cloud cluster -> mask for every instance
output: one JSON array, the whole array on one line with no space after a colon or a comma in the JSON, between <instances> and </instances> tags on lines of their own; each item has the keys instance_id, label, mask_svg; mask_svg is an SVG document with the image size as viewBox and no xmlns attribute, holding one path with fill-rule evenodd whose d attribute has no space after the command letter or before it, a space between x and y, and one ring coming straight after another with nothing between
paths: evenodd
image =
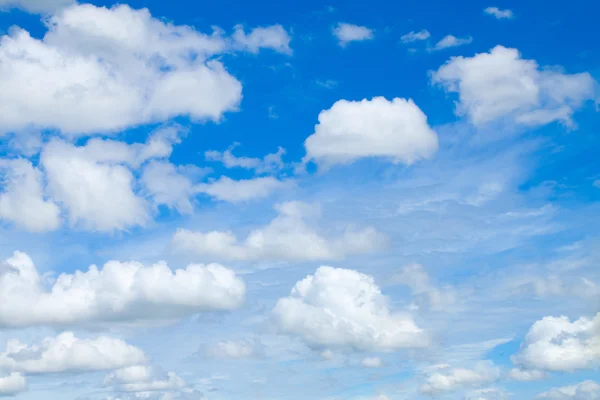
<instances>
[{"instance_id":1,"label":"cloud cluster","mask_svg":"<svg viewBox=\"0 0 600 400\"><path fill-rule=\"evenodd\" d=\"M157 367L146 365L134 365L111 372L104 378L104 385L111 387L116 391L125 392L146 392L176 390L181 389L185 387L185 381L173 372L165 372Z\"/></svg>"},{"instance_id":2,"label":"cloud cluster","mask_svg":"<svg viewBox=\"0 0 600 400\"><path fill-rule=\"evenodd\" d=\"M29 256L24 253L16 252L13 256L0 265L0 327L23 327L35 325L66 325L104 321L126 321L165 320L182 317L209 310L229 310L237 307L244 301L245 283L231 270L217 264L202 265L192 264L183 269L173 271L163 262L148 267L136 262L123 263L111 260L100 269L93 265L86 271L77 271L72 274L62 273L48 289Z\"/></svg>"},{"instance_id":3,"label":"cloud cluster","mask_svg":"<svg viewBox=\"0 0 600 400\"><path fill-rule=\"evenodd\" d=\"M594 400L600 398L600 384L590 380L588 380L574 385L555 388L540 394L535 399L542 400Z\"/></svg>"},{"instance_id":4,"label":"cloud cluster","mask_svg":"<svg viewBox=\"0 0 600 400\"><path fill-rule=\"evenodd\" d=\"M305 140L306 153L305 161L313 161L323 167L327 167L337 164L348 164L365 157L379 157L397 164L401 163L409 165L421 159L430 159L438 148L438 140L436 132L428 125L426 116L412 100L396 98L390 101L382 97L376 97L370 100L355 101L339 100L330 109L322 111L318 117L319 122L315 127L315 132Z\"/></svg>"},{"instance_id":5,"label":"cloud cluster","mask_svg":"<svg viewBox=\"0 0 600 400\"><path fill-rule=\"evenodd\" d=\"M323 266L317 269L315 273L296 283L289 297L279 299L273 311L274 320L281 332L298 337L309 346L316 348L349 348L359 351L395 351L400 349L426 346L428 342L427 334L417 326L411 315L392 312L389 307L388 300L382 293L372 277L356 271Z\"/></svg>"},{"instance_id":6,"label":"cloud cluster","mask_svg":"<svg viewBox=\"0 0 600 400\"><path fill-rule=\"evenodd\" d=\"M457 390L459 388L477 386L490 383L496 380L500 377L500 370L492 364L488 362L480 362L473 369L463 368L456 368L450 369L446 367L439 372L435 372L428 376L425 383L420 388L421 393L433 394Z\"/></svg>"},{"instance_id":7,"label":"cloud cluster","mask_svg":"<svg viewBox=\"0 0 600 400\"><path fill-rule=\"evenodd\" d=\"M224 231L196 232L184 229L180 229L174 234L172 242L175 249L200 256L226 260L310 261L340 259L347 255L370 252L379 248L386 242L386 237L371 227L360 230L346 230L340 237L329 239L320 234L308 225L306 221L309 216L319 212L318 207L300 202L288 202L274 206L279 215L266 226L251 231L242 242L231 231Z\"/></svg>"},{"instance_id":8,"label":"cloud cluster","mask_svg":"<svg viewBox=\"0 0 600 400\"><path fill-rule=\"evenodd\" d=\"M25 378L19 373L12 373L6 376L0 375L0 397L7 396L14 396L21 392L25 391L27 388L27 383Z\"/></svg>"},{"instance_id":9,"label":"cloud cluster","mask_svg":"<svg viewBox=\"0 0 600 400\"><path fill-rule=\"evenodd\" d=\"M454 57L432 74L432 82L440 85L449 92L458 94L459 99L456 110L457 115L465 115L475 126L483 126L491 122L498 121L531 127L540 126L556 121L573 126L572 115L587 100L595 98L598 92L598 84L589 73L567 74L556 69L540 68L534 60L523 59L518 50L497 45L487 53L479 53L472 57Z\"/></svg>"}]
</instances>

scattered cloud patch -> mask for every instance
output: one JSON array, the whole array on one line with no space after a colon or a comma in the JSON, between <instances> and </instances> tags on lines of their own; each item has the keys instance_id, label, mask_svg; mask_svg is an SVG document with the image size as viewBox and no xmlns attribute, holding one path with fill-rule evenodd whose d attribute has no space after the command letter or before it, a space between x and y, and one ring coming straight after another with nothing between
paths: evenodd
<instances>
[{"instance_id":1,"label":"scattered cloud patch","mask_svg":"<svg viewBox=\"0 0 600 400\"><path fill-rule=\"evenodd\" d=\"M27 390L27 383L25 378L19 373L15 372L5 376L0 375L0 397L6 397L15 396L18 394Z\"/></svg>"},{"instance_id":2,"label":"scattered cloud patch","mask_svg":"<svg viewBox=\"0 0 600 400\"><path fill-rule=\"evenodd\" d=\"M484 13L492 16L496 18L497 19L513 19L514 17L513 11L509 9L503 9L505 10L500 9L497 7L488 7L484 9Z\"/></svg>"},{"instance_id":3,"label":"scattered cloud patch","mask_svg":"<svg viewBox=\"0 0 600 400\"><path fill-rule=\"evenodd\" d=\"M199 184L195 186L196 193L203 193L208 195L217 200L232 203L240 203L267 197L274 191L288 188L294 185L294 180L282 180L272 177L261 177L246 179L234 180L224 176L213 182Z\"/></svg>"},{"instance_id":4,"label":"scattered cloud patch","mask_svg":"<svg viewBox=\"0 0 600 400\"><path fill-rule=\"evenodd\" d=\"M333 30L333 34L338 40L341 47L347 46L350 42L370 40L374 39L374 34L373 30L366 27L352 24L344 23L339 23Z\"/></svg>"},{"instance_id":5,"label":"scattered cloud patch","mask_svg":"<svg viewBox=\"0 0 600 400\"><path fill-rule=\"evenodd\" d=\"M237 142L233 144L223 152L211 150L205 152L205 159L208 161L220 162L227 168L241 168L255 171L258 174L271 174L279 172L286 166L282 158L286 152L284 148L279 147L275 153L266 154L263 158L255 158L240 156L240 157L233 155L233 150L241 145Z\"/></svg>"},{"instance_id":6,"label":"scattered cloud patch","mask_svg":"<svg viewBox=\"0 0 600 400\"><path fill-rule=\"evenodd\" d=\"M600 398L600 385L594 381L588 380L571 386L566 386L552 389L546 392L539 394L535 399L542 400L594 400Z\"/></svg>"},{"instance_id":7,"label":"scattered cloud patch","mask_svg":"<svg viewBox=\"0 0 600 400\"><path fill-rule=\"evenodd\" d=\"M108 374L104 380L104 386L112 387L114 390L122 392L146 392L175 390L185 388L185 381L173 372L165 372L157 367L145 365L135 365L128 367L122 368Z\"/></svg>"},{"instance_id":8,"label":"scattered cloud patch","mask_svg":"<svg viewBox=\"0 0 600 400\"><path fill-rule=\"evenodd\" d=\"M425 40L431 37L431 35L429 31L424 29L423 30L417 31L412 31L406 34L402 35L400 39L402 43L412 43Z\"/></svg>"},{"instance_id":9,"label":"scattered cloud patch","mask_svg":"<svg viewBox=\"0 0 600 400\"><path fill-rule=\"evenodd\" d=\"M291 55L292 51L289 44L290 44L291 38L286 30L280 24L264 27L257 27L252 29L250 33L246 34L242 25L236 25L232 38L236 46L240 48L256 54L262 49L270 49L280 53Z\"/></svg>"},{"instance_id":10,"label":"scattered cloud patch","mask_svg":"<svg viewBox=\"0 0 600 400\"><path fill-rule=\"evenodd\" d=\"M454 391L460 388L467 387L479 386L493 382L500 377L500 370L489 362L481 362L472 369L464 368L443 368L440 372L436 372L428 376L425 383L420 388L420 392L428 394L436 394L446 392Z\"/></svg>"},{"instance_id":11,"label":"scattered cloud patch","mask_svg":"<svg viewBox=\"0 0 600 400\"><path fill-rule=\"evenodd\" d=\"M466 37L457 37L453 35L447 35L435 44L435 46L431 49L434 51L442 50L444 49L461 46L466 45L472 43L473 39L471 36Z\"/></svg>"}]
</instances>

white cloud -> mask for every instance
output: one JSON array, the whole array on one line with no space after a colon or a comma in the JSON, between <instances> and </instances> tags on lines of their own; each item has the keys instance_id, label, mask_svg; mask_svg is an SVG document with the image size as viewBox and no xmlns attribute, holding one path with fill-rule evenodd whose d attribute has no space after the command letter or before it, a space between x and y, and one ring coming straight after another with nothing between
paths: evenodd
<instances>
[{"instance_id":1,"label":"white cloud","mask_svg":"<svg viewBox=\"0 0 600 400\"><path fill-rule=\"evenodd\" d=\"M185 387L185 381L173 372L165 372L156 367L144 365L136 365L116 370L107 375L104 380L104 385L113 387L116 391L131 392L147 392L156 391L177 390Z\"/></svg>"},{"instance_id":2,"label":"white cloud","mask_svg":"<svg viewBox=\"0 0 600 400\"><path fill-rule=\"evenodd\" d=\"M508 9L502 10L497 7L488 7L484 9L484 13L490 15L494 16L497 19L510 19L514 18L514 14L513 14L512 10Z\"/></svg>"},{"instance_id":3,"label":"white cloud","mask_svg":"<svg viewBox=\"0 0 600 400\"><path fill-rule=\"evenodd\" d=\"M366 357L361 360L361 365L365 367L366 368L379 368L383 366L381 359L378 357Z\"/></svg>"},{"instance_id":4,"label":"white cloud","mask_svg":"<svg viewBox=\"0 0 600 400\"><path fill-rule=\"evenodd\" d=\"M14 256L0 265L0 327L24 327L34 325L64 325L105 321L123 321L166 320L185 316L208 310L229 310L237 307L244 301L245 283L231 270L217 264L202 265L190 264L187 268L172 271L163 261L148 267L136 262L126 262L110 261L100 270L94 264L86 271L77 271L73 274L62 273L48 289L29 256L25 253L15 252Z\"/></svg>"},{"instance_id":5,"label":"white cloud","mask_svg":"<svg viewBox=\"0 0 600 400\"><path fill-rule=\"evenodd\" d=\"M283 189L291 186L295 183L292 180L282 181L272 177L262 177L247 179L234 180L228 177L223 176L216 181L209 183L203 183L195 186L196 193L204 193L218 200L234 203L239 203L262 198L268 197L273 191Z\"/></svg>"},{"instance_id":6,"label":"white cloud","mask_svg":"<svg viewBox=\"0 0 600 400\"><path fill-rule=\"evenodd\" d=\"M349 348L359 351L393 351L405 348L423 347L428 344L427 334L417 326L410 314L392 313L388 305L388 299L381 292L372 277L353 270L339 269L324 266L317 269L316 273L296 283L289 297L279 299L273 311L274 319L281 332L296 336L312 347L317 348L330 347Z\"/></svg>"},{"instance_id":7,"label":"white cloud","mask_svg":"<svg viewBox=\"0 0 600 400\"><path fill-rule=\"evenodd\" d=\"M27 160L23 159L0 159L0 175L4 187L0 193L0 218L13 223L18 227L26 230L36 232L51 231L56 229L61 225L60 210L56 204L44 196L43 179L42 173Z\"/></svg>"},{"instance_id":8,"label":"white cloud","mask_svg":"<svg viewBox=\"0 0 600 400\"><path fill-rule=\"evenodd\" d=\"M193 210L193 206L190 200L195 191L191 180L185 173L185 169L179 168L169 162L163 161L150 161L144 168L139 182L144 186L146 194L150 196L156 205L165 205L170 208L175 208L181 213L191 213Z\"/></svg>"},{"instance_id":9,"label":"white cloud","mask_svg":"<svg viewBox=\"0 0 600 400\"><path fill-rule=\"evenodd\" d=\"M572 322L566 317L546 317L534 323L527 334L518 353L510 358L517 365L521 365L527 368L551 371L573 371L583 369L590 369L600 365L600 312L592 319L583 317Z\"/></svg>"},{"instance_id":10,"label":"white cloud","mask_svg":"<svg viewBox=\"0 0 600 400\"><path fill-rule=\"evenodd\" d=\"M519 368L512 368L508 373L506 378L517 381L535 381L545 379L549 376L546 372L538 370L531 370Z\"/></svg>"},{"instance_id":11,"label":"white cloud","mask_svg":"<svg viewBox=\"0 0 600 400\"><path fill-rule=\"evenodd\" d=\"M600 399L600 385L593 381L587 380L575 385L556 388L554 388L546 392L539 394L535 399L556 400L596 400Z\"/></svg>"},{"instance_id":12,"label":"white cloud","mask_svg":"<svg viewBox=\"0 0 600 400\"><path fill-rule=\"evenodd\" d=\"M278 52L291 55L292 51L289 45L291 39L288 33L280 24L265 27L257 27L251 30L249 34L245 33L243 26L237 25L232 36L235 45L254 53L258 53L261 48L271 49Z\"/></svg>"},{"instance_id":13,"label":"white cloud","mask_svg":"<svg viewBox=\"0 0 600 400\"><path fill-rule=\"evenodd\" d=\"M501 389L495 388L487 388L481 389L471 391L465 396L465 400L505 400L510 398L510 395Z\"/></svg>"},{"instance_id":14,"label":"white cloud","mask_svg":"<svg viewBox=\"0 0 600 400\"><path fill-rule=\"evenodd\" d=\"M456 110L457 115L466 115L475 126L482 126L494 121L502 121L527 126L539 126L555 121L559 121L567 125L573 125L572 115L586 100L594 98L597 92L597 83L588 73L566 74L554 69L540 68L534 60L522 59L519 50L497 46L488 53L481 53L471 57L454 57L432 74L432 81L443 86L449 92L458 93L459 97Z\"/></svg>"},{"instance_id":15,"label":"white cloud","mask_svg":"<svg viewBox=\"0 0 600 400\"><path fill-rule=\"evenodd\" d=\"M374 36L373 30L368 28L364 26L360 26L352 24L344 23L339 23L333 30L333 34L339 41L339 46L345 47L349 42L357 41L372 40Z\"/></svg>"},{"instance_id":16,"label":"white cloud","mask_svg":"<svg viewBox=\"0 0 600 400\"><path fill-rule=\"evenodd\" d=\"M135 10L124 4L109 8L83 4L69 7L51 17L46 23L48 30L40 41L24 30L16 28L0 39L0 103L3 117L0 126L0 131L19 131L30 127L58 129L67 134L84 134L100 132L112 132L140 124L160 121L183 115L199 120L219 120L224 112L236 109L241 98L241 84L216 60L205 61L212 55L225 51L228 42L219 35L204 35L187 26L178 26L153 18L147 9Z\"/></svg>"},{"instance_id":17,"label":"white cloud","mask_svg":"<svg viewBox=\"0 0 600 400\"><path fill-rule=\"evenodd\" d=\"M382 247L386 241L385 236L379 233L373 228L367 228L360 230L347 229L341 237L329 239L321 235L307 224L306 220L310 215L317 216L320 212L318 207L300 202L288 202L276 205L278 216L265 226L251 231L242 243L231 231L194 232L180 228L173 237L173 244L176 249L201 256L211 257L228 260L269 260L308 261L341 259L348 255L370 252Z\"/></svg>"},{"instance_id":18,"label":"white cloud","mask_svg":"<svg viewBox=\"0 0 600 400\"><path fill-rule=\"evenodd\" d=\"M315 127L315 132L305 140L306 153L305 161L313 160L321 166L327 167L336 164L348 164L365 157L379 157L387 159L394 163L411 164L418 160L431 158L438 148L437 135L427 123L427 117L413 101L397 98L389 101L383 97L376 97L371 100L353 101L339 100L328 110L321 111L318 117L319 122Z\"/></svg>"},{"instance_id":19,"label":"white cloud","mask_svg":"<svg viewBox=\"0 0 600 400\"><path fill-rule=\"evenodd\" d=\"M223 152L212 150L205 152L205 159L209 161L214 161L221 162L227 168L240 168L253 170L258 174L275 173L284 168L285 164L282 159L283 155L285 155L285 149L279 147L277 152L268 154L262 158L238 157L233 154L233 150L241 144L236 142Z\"/></svg>"},{"instance_id":20,"label":"white cloud","mask_svg":"<svg viewBox=\"0 0 600 400\"><path fill-rule=\"evenodd\" d=\"M463 387L472 387L490 383L496 380L500 377L500 370L489 362L480 362L473 369L461 368L455 368L451 369L445 368L440 372L436 372L428 376L426 383L421 386L420 391L424 393L433 394L444 392L453 391Z\"/></svg>"},{"instance_id":21,"label":"white cloud","mask_svg":"<svg viewBox=\"0 0 600 400\"><path fill-rule=\"evenodd\" d=\"M261 344L257 342L246 340L232 341L234 340L226 340L224 341L220 341L213 345L208 350L208 354L212 357L220 359L245 359L257 356L261 351Z\"/></svg>"},{"instance_id":22,"label":"white cloud","mask_svg":"<svg viewBox=\"0 0 600 400\"><path fill-rule=\"evenodd\" d=\"M51 13L75 3L75 0L0 0L0 11L5 11L11 8L20 8L32 13Z\"/></svg>"},{"instance_id":23,"label":"white cloud","mask_svg":"<svg viewBox=\"0 0 600 400\"><path fill-rule=\"evenodd\" d=\"M11 373L10 375L4 376L0 376L0 397L7 396L14 396L26 390L27 388L27 383L25 378L19 373Z\"/></svg>"},{"instance_id":24,"label":"white cloud","mask_svg":"<svg viewBox=\"0 0 600 400\"><path fill-rule=\"evenodd\" d=\"M146 362L147 358L143 351L121 340L103 336L91 339L79 339L71 332L64 332L57 336L44 338L39 344L27 345L15 340L9 340L5 351L0 354L0 366L13 371L33 374L93 371L114 369Z\"/></svg>"},{"instance_id":25,"label":"white cloud","mask_svg":"<svg viewBox=\"0 0 600 400\"><path fill-rule=\"evenodd\" d=\"M432 284L428 275L424 268L418 264L409 264L402 268L400 272L393 277L393 283L404 284L411 288L412 295L414 296L418 307L423 307L438 311L453 307L457 301L456 294L452 287L437 288Z\"/></svg>"},{"instance_id":26,"label":"white cloud","mask_svg":"<svg viewBox=\"0 0 600 400\"><path fill-rule=\"evenodd\" d=\"M453 47L456 47L472 43L473 39L470 36L461 38L451 35L447 35L435 44L432 50L440 50Z\"/></svg>"},{"instance_id":27,"label":"white cloud","mask_svg":"<svg viewBox=\"0 0 600 400\"><path fill-rule=\"evenodd\" d=\"M417 31L412 31L408 33L401 36L400 40L404 43L411 43L428 39L431 35L429 31L424 29L423 30Z\"/></svg>"}]
</instances>

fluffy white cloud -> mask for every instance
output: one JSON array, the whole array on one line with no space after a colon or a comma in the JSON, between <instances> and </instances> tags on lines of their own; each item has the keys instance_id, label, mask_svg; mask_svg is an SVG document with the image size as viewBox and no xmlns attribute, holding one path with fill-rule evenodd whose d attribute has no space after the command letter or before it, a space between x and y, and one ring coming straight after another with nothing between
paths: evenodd
<instances>
[{"instance_id":1,"label":"fluffy white cloud","mask_svg":"<svg viewBox=\"0 0 600 400\"><path fill-rule=\"evenodd\" d=\"M56 204L44 196L43 181L42 173L27 160L23 159L0 159L0 175L3 186L0 192L0 218L13 223L18 227L29 231L38 232L56 230L60 225L60 210Z\"/></svg>"},{"instance_id":2,"label":"fluffy white cloud","mask_svg":"<svg viewBox=\"0 0 600 400\"><path fill-rule=\"evenodd\" d=\"M596 400L600 399L600 385L593 381L587 380L575 385L556 388L554 388L549 391L539 394L535 399L554 400Z\"/></svg>"},{"instance_id":3,"label":"fluffy white cloud","mask_svg":"<svg viewBox=\"0 0 600 400\"><path fill-rule=\"evenodd\" d=\"M498 19L510 19L514 18L514 15L511 9L505 9L504 10L500 9L497 7L488 7L484 9L484 13L493 16Z\"/></svg>"},{"instance_id":4,"label":"fluffy white cloud","mask_svg":"<svg viewBox=\"0 0 600 400\"><path fill-rule=\"evenodd\" d=\"M402 268L400 272L393 277L393 282L406 285L411 289L412 294L415 298L415 306L422 307L438 311L451 307L457 302L456 293L451 287L437 288L432 284L428 275L424 268L418 264L409 264Z\"/></svg>"},{"instance_id":5,"label":"fluffy white cloud","mask_svg":"<svg viewBox=\"0 0 600 400\"><path fill-rule=\"evenodd\" d=\"M264 27L258 27L251 30L249 34L245 33L243 26L239 25L236 26L233 33L232 38L236 45L253 53L258 53L261 48L271 49L284 54L291 54L292 51L289 45L291 39L288 33L280 24Z\"/></svg>"},{"instance_id":6,"label":"fluffy white cloud","mask_svg":"<svg viewBox=\"0 0 600 400\"><path fill-rule=\"evenodd\" d=\"M27 383L25 378L19 373L14 372L7 376L0 376L0 397L7 396L14 396L21 392L25 391L27 388Z\"/></svg>"},{"instance_id":7,"label":"fluffy white cloud","mask_svg":"<svg viewBox=\"0 0 600 400\"><path fill-rule=\"evenodd\" d=\"M181 213L190 213L194 210L190 199L195 193L194 187L191 179L186 173L186 167L178 167L166 161L150 161L144 168L139 182L144 186L146 194L151 197L153 202L157 205L165 205L170 208L175 208Z\"/></svg>"},{"instance_id":8,"label":"fluffy white cloud","mask_svg":"<svg viewBox=\"0 0 600 400\"><path fill-rule=\"evenodd\" d=\"M277 152L268 154L261 159L260 158L240 157L235 156L232 151L241 144L236 142L223 152L211 150L205 152L205 159L209 161L217 161L222 163L227 168L241 168L253 170L258 174L271 173L275 173L284 168L285 164L282 159L286 149L279 147Z\"/></svg>"},{"instance_id":9,"label":"fluffy white cloud","mask_svg":"<svg viewBox=\"0 0 600 400\"><path fill-rule=\"evenodd\" d=\"M173 372L165 372L158 368L153 366L141 365L135 365L116 370L107 375L104 380L104 385L113 387L116 391L131 392L144 392L174 390L185 388L185 381Z\"/></svg>"},{"instance_id":10,"label":"fluffy white cloud","mask_svg":"<svg viewBox=\"0 0 600 400\"><path fill-rule=\"evenodd\" d=\"M459 388L477 386L490 383L496 380L500 377L500 369L487 362L480 362L473 369L463 368L455 368L451 369L445 368L438 372L433 373L429 375L425 383L420 387L420 391L424 393L433 394L444 392L457 390Z\"/></svg>"},{"instance_id":11,"label":"fluffy white cloud","mask_svg":"<svg viewBox=\"0 0 600 400\"><path fill-rule=\"evenodd\" d=\"M388 305L388 299L382 293L372 277L353 270L339 269L328 267L319 267L315 273L296 283L289 297L279 299L273 311L274 319L281 332L299 337L308 345L315 348L330 347L349 348L361 351L393 351L405 348L423 347L428 344L427 334L417 326L411 315L391 312Z\"/></svg>"},{"instance_id":12,"label":"fluffy white cloud","mask_svg":"<svg viewBox=\"0 0 600 400\"><path fill-rule=\"evenodd\" d=\"M481 53L471 57L454 57L432 74L432 81L443 86L449 92L458 93L459 99L456 110L457 115L466 115L473 124L482 126L493 121L503 120L507 122L527 126L537 126L559 121L568 125L572 124L572 115L586 100L594 98L597 92L597 83L588 73L566 74L559 71L555 68L551 69L540 68L534 60L522 59L519 50L497 46L488 53Z\"/></svg>"},{"instance_id":13,"label":"fluffy white cloud","mask_svg":"<svg viewBox=\"0 0 600 400\"><path fill-rule=\"evenodd\" d=\"M383 366L381 359L378 357L366 357L361 360L361 365L365 367L366 368L379 368Z\"/></svg>"},{"instance_id":14,"label":"fluffy white cloud","mask_svg":"<svg viewBox=\"0 0 600 400\"><path fill-rule=\"evenodd\" d=\"M512 368L508 373L506 378L517 381L535 381L545 379L549 376L546 372L538 370L531 370L519 368Z\"/></svg>"},{"instance_id":15,"label":"fluffy white cloud","mask_svg":"<svg viewBox=\"0 0 600 400\"><path fill-rule=\"evenodd\" d=\"M0 264L0 327L24 327L34 325L66 325L79 323L105 321L131 321L172 319L208 310L227 310L235 308L243 302L245 293L245 283L231 270L217 264L202 265L190 264L187 268L172 271L163 261L148 267L136 262L126 262L110 261L100 270L94 264L86 271L77 271L73 274L62 273L48 289L29 256L17 251L13 257Z\"/></svg>"},{"instance_id":16,"label":"fluffy white cloud","mask_svg":"<svg viewBox=\"0 0 600 400\"><path fill-rule=\"evenodd\" d=\"M14 371L32 374L91 371L106 370L128 366L146 362L147 357L142 350L128 344L122 340L103 336L91 339L79 339L71 332L66 332L54 337L48 337L42 340L39 344L27 345L15 340L8 341L6 350L0 354L0 367Z\"/></svg>"},{"instance_id":17,"label":"fluffy white cloud","mask_svg":"<svg viewBox=\"0 0 600 400\"><path fill-rule=\"evenodd\" d=\"M229 340L221 341L211 346L208 350L208 354L212 357L220 359L243 359L255 357L262 351L261 344L257 342L248 340L241 340L237 341Z\"/></svg>"},{"instance_id":18,"label":"fluffy white cloud","mask_svg":"<svg viewBox=\"0 0 600 400\"><path fill-rule=\"evenodd\" d=\"M572 322L566 317L546 317L534 323L527 334L518 353L510 358L514 363L532 369L555 371L572 371L593 368L600 365L600 312L592 319L583 317Z\"/></svg>"},{"instance_id":19,"label":"fluffy white cloud","mask_svg":"<svg viewBox=\"0 0 600 400\"><path fill-rule=\"evenodd\" d=\"M364 26L360 26L352 24L344 23L339 23L333 30L333 35L338 39L340 46L345 47L349 42L357 41L372 40L374 36L373 30L368 28Z\"/></svg>"},{"instance_id":20,"label":"fluffy white cloud","mask_svg":"<svg viewBox=\"0 0 600 400\"><path fill-rule=\"evenodd\" d=\"M204 193L218 200L234 203L246 202L251 200L264 198L269 196L273 191L283 189L291 186L295 183L291 180L283 181L279 180L273 177L263 177L248 179L234 180L224 176L213 182L199 184L195 186L196 193Z\"/></svg>"},{"instance_id":21,"label":"fluffy white cloud","mask_svg":"<svg viewBox=\"0 0 600 400\"><path fill-rule=\"evenodd\" d=\"M8 10L11 8L20 8L32 13L50 13L73 4L76 0L0 0L0 11Z\"/></svg>"},{"instance_id":22,"label":"fluffy white cloud","mask_svg":"<svg viewBox=\"0 0 600 400\"><path fill-rule=\"evenodd\" d=\"M432 50L440 50L448 48L461 46L464 45L469 44L473 41L472 37L466 37L460 38L453 35L447 35L435 44Z\"/></svg>"},{"instance_id":23,"label":"fluffy white cloud","mask_svg":"<svg viewBox=\"0 0 600 400\"><path fill-rule=\"evenodd\" d=\"M408 33L401 36L400 40L404 43L411 43L428 39L431 35L429 31L424 29L420 31L412 31Z\"/></svg>"},{"instance_id":24,"label":"fluffy white cloud","mask_svg":"<svg viewBox=\"0 0 600 400\"><path fill-rule=\"evenodd\" d=\"M204 35L187 26L178 26L153 18L147 9L135 10L124 4L109 8L82 4L69 7L52 16L46 23L48 30L40 41L24 30L16 28L0 39L0 85L4 88L0 94L0 110L3 116L0 126L0 131L17 131L30 127L58 129L67 134L79 134L116 131L130 126L163 120L182 115L199 120L219 120L224 112L236 109L241 98L241 84L216 60L206 61L208 57L225 50L228 46L227 41L218 34Z\"/></svg>"},{"instance_id":25,"label":"fluffy white cloud","mask_svg":"<svg viewBox=\"0 0 600 400\"><path fill-rule=\"evenodd\" d=\"M315 132L305 140L306 153L304 162L312 160L325 167L337 164L348 164L364 157L379 157L387 159L394 163L411 164L418 160L431 158L438 148L437 135L427 123L427 117L413 101L395 97L391 102L382 97L376 97L371 100L353 101L339 100L328 110L321 111L318 117L319 122L315 127Z\"/></svg>"},{"instance_id":26,"label":"fluffy white cloud","mask_svg":"<svg viewBox=\"0 0 600 400\"><path fill-rule=\"evenodd\" d=\"M231 231L225 231L195 232L180 228L173 237L174 248L197 255L229 260L242 260L307 261L341 259L348 255L369 252L382 247L386 241L386 237L370 227L360 230L347 229L341 237L329 239L321 235L309 226L306 221L310 215L316 216L320 213L318 207L299 202L288 202L274 206L279 215L266 226L251 231L244 241L240 241Z\"/></svg>"}]
</instances>

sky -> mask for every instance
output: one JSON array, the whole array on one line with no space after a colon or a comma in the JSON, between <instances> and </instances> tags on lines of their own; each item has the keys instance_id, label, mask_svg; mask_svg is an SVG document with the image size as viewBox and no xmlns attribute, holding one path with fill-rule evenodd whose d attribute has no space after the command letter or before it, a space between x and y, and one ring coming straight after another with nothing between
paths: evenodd
<instances>
[{"instance_id":1,"label":"sky","mask_svg":"<svg viewBox=\"0 0 600 400\"><path fill-rule=\"evenodd\" d=\"M600 158L600 52L596 19L600 6L591 1L417 2L358 1L246 2L227 0L213 3L143 0L79 3L69 0L0 0L0 396L14 399L146 400L420 400L589 400L600 399Z\"/></svg>"}]
</instances>

